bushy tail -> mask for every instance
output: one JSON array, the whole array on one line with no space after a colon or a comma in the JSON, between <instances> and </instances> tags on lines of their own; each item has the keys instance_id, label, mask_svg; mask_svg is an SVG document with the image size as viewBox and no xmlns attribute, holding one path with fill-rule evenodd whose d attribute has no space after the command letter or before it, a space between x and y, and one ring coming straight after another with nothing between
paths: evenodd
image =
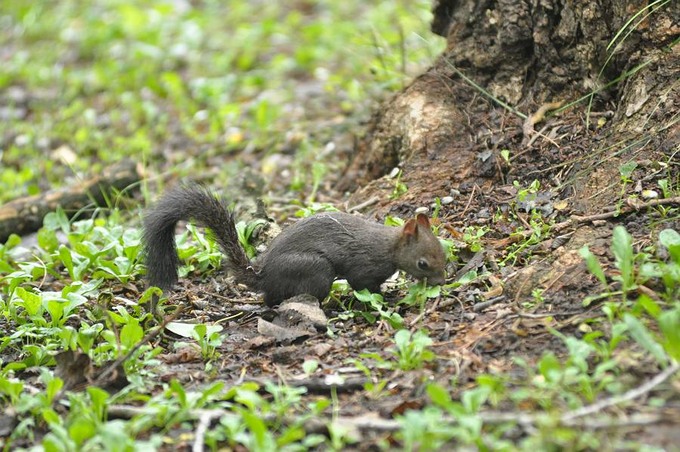
<instances>
[{"instance_id":1,"label":"bushy tail","mask_svg":"<svg viewBox=\"0 0 680 452\"><path fill-rule=\"evenodd\" d=\"M146 255L147 275L150 284L165 290L172 288L178 281L177 269L180 264L175 243L175 230L177 222L193 220L197 225L209 228L226 255L229 267L238 282L243 284L257 291L258 278L250 262L239 242L233 216L229 209L206 188L196 185L184 185L172 189L164 194L154 207L149 210L144 219L143 241Z\"/></svg>"}]
</instances>

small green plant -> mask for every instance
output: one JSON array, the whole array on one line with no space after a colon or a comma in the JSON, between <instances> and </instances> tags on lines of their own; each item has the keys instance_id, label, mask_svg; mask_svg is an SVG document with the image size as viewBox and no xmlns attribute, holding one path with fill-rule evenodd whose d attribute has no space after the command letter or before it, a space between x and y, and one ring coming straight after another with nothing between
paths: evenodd
<instances>
[{"instance_id":1,"label":"small green plant","mask_svg":"<svg viewBox=\"0 0 680 452\"><path fill-rule=\"evenodd\" d=\"M305 360L302 365L303 371L306 376L310 376L316 372L319 368L319 363L317 360L311 359L309 360Z\"/></svg>"},{"instance_id":2,"label":"small green plant","mask_svg":"<svg viewBox=\"0 0 680 452\"><path fill-rule=\"evenodd\" d=\"M550 233L550 224L546 223L542 215L537 211L532 208L529 219L529 232L523 227L518 228L513 234L520 238L517 242L512 244L505 249L507 253L504 259L500 261L499 265L515 265L519 259L527 260L533 247L541 242Z\"/></svg>"},{"instance_id":3,"label":"small green plant","mask_svg":"<svg viewBox=\"0 0 680 452\"><path fill-rule=\"evenodd\" d=\"M420 330L412 334L410 331L402 329L395 334L394 341L395 345L391 352L397 358L397 367L402 370L408 370L417 369L423 367L425 363L434 359L435 355L428 347L434 343L425 331Z\"/></svg>"},{"instance_id":4,"label":"small green plant","mask_svg":"<svg viewBox=\"0 0 680 452\"><path fill-rule=\"evenodd\" d=\"M305 218L321 212L333 212L338 210L334 205L327 203L312 203L308 205L299 209L295 212L295 216L299 218Z\"/></svg>"},{"instance_id":5,"label":"small green plant","mask_svg":"<svg viewBox=\"0 0 680 452\"><path fill-rule=\"evenodd\" d=\"M375 316L373 312L361 310L357 313L371 323L375 323L378 318L379 318L387 322L393 328L399 328L403 327L403 318L396 312L394 310L387 307L383 297L381 294L371 293L367 288L360 291L354 291L354 297L361 302L366 304L375 311L377 311L378 317Z\"/></svg>"},{"instance_id":6,"label":"small green plant","mask_svg":"<svg viewBox=\"0 0 680 452\"><path fill-rule=\"evenodd\" d=\"M400 168L393 177L394 181L394 187L390 195L390 199L394 200L399 198L403 195L408 191L408 187L401 180L402 175L402 171Z\"/></svg>"},{"instance_id":7,"label":"small green plant","mask_svg":"<svg viewBox=\"0 0 680 452\"><path fill-rule=\"evenodd\" d=\"M625 199L626 189L627 185L633 182L631 177L638 165L635 161L630 161L620 165L619 170L621 182L622 183L620 197L619 201L617 204L617 210L619 211Z\"/></svg>"},{"instance_id":8,"label":"small green plant","mask_svg":"<svg viewBox=\"0 0 680 452\"><path fill-rule=\"evenodd\" d=\"M656 278L662 282L665 290L665 298L670 301L680 299L680 235L675 229L665 229L659 232L658 241L659 246L667 251L669 257L664 260L647 258L640 266L639 274L644 279L649 279Z\"/></svg>"},{"instance_id":9,"label":"small green plant","mask_svg":"<svg viewBox=\"0 0 680 452\"><path fill-rule=\"evenodd\" d=\"M185 277L189 274L195 271L201 274L205 274L220 267L223 257L223 255L217 243L206 236L194 225L190 223L186 227L186 231L176 237L178 256L183 265L179 267L178 272L180 277Z\"/></svg>"},{"instance_id":10,"label":"small green plant","mask_svg":"<svg viewBox=\"0 0 680 452\"><path fill-rule=\"evenodd\" d=\"M500 151L500 154L503 160L506 164L506 165L510 165L510 152L508 149L504 149Z\"/></svg>"},{"instance_id":11,"label":"small green plant","mask_svg":"<svg viewBox=\"0 0 680 452\"><path fill-rule=\"evenodd\" d=\"M543 304L545 300L543 295L544 289L540 288L534 288L531 293L532 301L522 302L522 307L525 309L533 309Z\"/></svg>"},{"instance_id":12,"label":"small green plant","mask_svg":"<svg viewBox=\"0 0 680 452\"><path fill-rule=\"evenodd\" d=\"M349 362L352 365L366 376L367 380L363 386L369 398L377 399L385 395L385 389L389 380L384 378L380 378L374 374L371 368L358 359L354 359ZM375 359L376 355L370 356Z\"/></svg>"},{"instance_id":13,"label":"small green plant","mask_svg":"<svg viewBox=\"0 0 680 452\"><path fill-rule=\"evenodd\" d=\"M236 228L238 236L239 242L245 251L247 256L251 259L255 257L257 253L257 249L252 243L252 239L257 230L267 226L267 220L259 218L247 223L243 221L236 222Z\"/></svg>"},{"instance_id":14,"label":"small green plant","mask_svg":"<svg viewBox=\"0 0 680 452\"><path fill-rule=\"evenodd\" d=\"M398 303L411 307L412 306L418 306L421 312L423 312L428 299L433 299L438 298L441 294L441 286L430 286L426 285L425 281L420 281L413 284L409 287L407 295Z\"/></svg>"},{"instance_id":15,"label":"small green plant","mask_svg":"<svg viewBox=\"0 0 680 452\"><path fill-rule=\"evenodd\" d=\"M642 295L637 301L636 306L642 309L649 317L648 321L638 314L630 313L623 314L623 323L618 326L625 326L625 330L629 332L630 336L664 367L668 366L671 360L680 361L680 328L680 301L676 298L669 309L664 310L658 303L646 295ZM655 326L649 329L645 323L651 323Z\"/></svg>"},{"instance_id":16,"label":"small green plant","mask_svg":"<svg viewBox=\"0 0 680 452\"><path fill-rule=\"evenodd\" d=\"M487 226L466 226L463 232L463 240L469 247L470 251L475 252L480 252L483 248L483 244L482 239L491 229Z\"/></svg>"},{"instance_id":17,"label":"small green plant","mask_svg":"<svg viewBox=\"0 0 680 452\"><path fill-rule=\"evenodd\" d=\"M533 199L540 189L540 182L534 179L528 187L522 187L518 180L513 181L513 185L517 190L517 200L520 202L525 202Z\"/></svg>"},{"instance_id":18,"label":"small green plant","mask_svg":"<svg viewBox=\"0 0 680 452\"><path fill-rule=\"evenodd\" d=\"M662 261L645 252L634 253L632 238L623 226L616 226L613 232L611 249L614 256L614 264L619 272L610 278L618 283L618 290L613 290L597 257L585 246L579 250L590 272L595 276L605 289L605 294L587 298L584 303L588 304L600 298L609 298L619 294L626 303L630 295L634 293L639 286L646 284L651 278L657 278L662 282L665 289L665 296L670 300L676 299L680 290L680 240L680 234L673 230L667 229L660 232L659 237L659 246L667 249L669 254L668 262Z\"/></svg>"},{"instance_id":19,"label":"small green plant","mask_svg":"<svg viewBox=\"0 0 680 452\"><path fill-rule=\"evenodd\" d=\"M223 329L222 325L212 325L198 324L194 326L192 337L196 340L200 347L202 356L204 360L211 361L219 356L217 349L221 345L223 340L221 334L220 334Z\"/></svg>"}]
</instances>

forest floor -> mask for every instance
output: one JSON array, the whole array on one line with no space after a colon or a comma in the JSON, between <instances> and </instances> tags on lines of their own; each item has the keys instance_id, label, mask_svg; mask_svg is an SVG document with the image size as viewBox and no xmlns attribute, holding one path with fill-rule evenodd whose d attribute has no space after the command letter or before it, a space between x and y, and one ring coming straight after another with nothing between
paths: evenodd
<instances>
[{"instance_id":1,"label":"forest floor","mask_svg":"<svg viewBox=\"0 0 680 452\"><path fill-rule=\"evenodd\" d=\"M0 402L0 436L4 447L107 450L227 448L233 450L391 450L510 450L675 449L680 442L680 301L680 231L678 143L649 142L630 153L603 184L621 194L600 212L584 214L569 183L584 169L601 128L588 126L583 112L550 119L545 135L522 148L522 121L506 119L478 151L483 159L494 153L494 178L435 194L429 189L432 177L413 179L394 171L356 194L334 191L372 113L387 96L403 87L443 46L426 41L423 9L396 2L393 10L370 9L359 3L300 2L300 10L269 6L258 12L245 5L225 13L219 5L192 6L151 1L148 8L103 0L81 12L73 1L46 6L16 4L6 14L0 57L8 69L0 79L1 202L77 182L127 158L145 167L134 199L89 211L93 218L70 222L63 211L52 212L37 234L11 237L0 249ZM295 300L273 310L262 305L261 296L233 283L226 273L218 247L195 228L178 227L178 247L183 264L179 286L161 302L160 327L144 307L152 292L146 287L139 235L143 209L167 187L190 178L235 201L236 216L252 226L257 198L264 198L268 215L283 228L298 217L329 208L351 210L389 225L425 210L449 254L447 285L429 289L400 274L383 285L383 294L356 293L341 281L323 303ZM277 229L255 231L252 245L264 246ZM484 129L491 119L471 112L468 123ZM604 186L588 187L596 197ZM395 20L408 31L394 31Z\"/></svg>"}]
</instances>

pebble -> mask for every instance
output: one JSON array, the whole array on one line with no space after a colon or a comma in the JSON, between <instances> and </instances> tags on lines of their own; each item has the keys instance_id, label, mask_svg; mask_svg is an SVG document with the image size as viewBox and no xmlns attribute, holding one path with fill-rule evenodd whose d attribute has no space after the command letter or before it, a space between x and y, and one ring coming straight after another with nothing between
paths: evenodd
<instances>
[{"instance_id":1,"label":"pebble","mask_svg":"<svg viewBox=\"0 0 680 452\"><path fill-rule=\"evenodd\" d=\"M418 207L415 211L416 214L424 214L428 213L429 209L430 208L426 207L422 206L424 207Z\"/></svg>"},{"instance_id":2,"label":"pebble","mask_svg":"<svg viewBox=\"0 0 680 452\"><path fill-rule=\"evenodd\" d=\"M451 204L454 200L455 199L451 196L446 196L442 198L441 197L440 201L442 205L446 205Z\"/></svg>"}]
</instances>

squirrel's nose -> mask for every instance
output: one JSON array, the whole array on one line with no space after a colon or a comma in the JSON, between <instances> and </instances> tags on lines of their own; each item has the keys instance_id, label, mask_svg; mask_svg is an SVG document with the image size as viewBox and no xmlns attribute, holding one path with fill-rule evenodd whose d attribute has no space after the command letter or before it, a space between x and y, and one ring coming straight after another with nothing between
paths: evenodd
<instances>
[{"instance_id":1,"label":"squirrel's nose","mask_svg":"<svg viewBox=\"0 0 680 452\"><path fill-rule=\"evenodd\" d=\"M427 283L434 286L438 285L442 285L446 283L446 280L445 275L439 275L441 276L429 277L427 279Z\"/></svg>"}]
</instances>

